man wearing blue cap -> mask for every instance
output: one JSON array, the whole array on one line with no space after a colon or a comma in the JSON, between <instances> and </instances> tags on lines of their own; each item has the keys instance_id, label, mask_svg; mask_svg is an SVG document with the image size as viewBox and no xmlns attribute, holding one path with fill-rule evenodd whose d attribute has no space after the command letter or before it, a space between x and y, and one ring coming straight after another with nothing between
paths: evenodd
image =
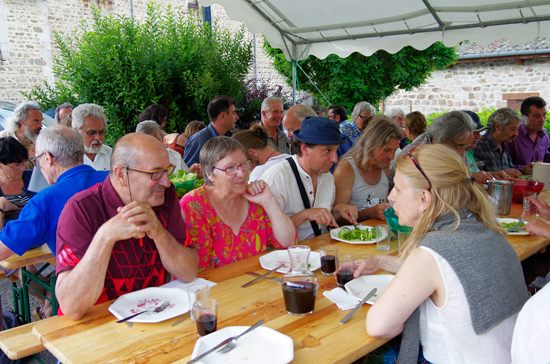
<instances>
[{"instance_id":1,"label":"man wearing blue cap","mask_svg":"<svg viewBox=\"0 0 550 364\"><path fill-rule=\"evenodd\" d=\"M309 117L304 119L300 130L294 131L294 137L293 148L297 154L292 157L271 167L263 174L261 179L267 182L277 202L281 208L291 219L297 228L298 240L302 241L327 232L327 225L338 227L336 220L342 218L357 224L357 208L347 204L341 204L334 206L335 192L334 178L329 171L334 164L338 162L337 150L340 145L346 142L346 138L341 136L338 123L327 118L321 117Z\"/></svg>"}]
</instances>

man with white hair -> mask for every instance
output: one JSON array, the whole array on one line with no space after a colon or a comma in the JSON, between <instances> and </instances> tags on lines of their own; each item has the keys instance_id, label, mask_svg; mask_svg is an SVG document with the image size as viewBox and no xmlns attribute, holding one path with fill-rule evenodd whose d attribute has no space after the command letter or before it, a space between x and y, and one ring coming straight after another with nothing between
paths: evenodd
<instances>
[{"instance_id":1,"label":"man with white hair","mask_svg":"<svg viewBox=\"0 0 550 364\"><path fill-rule=\"evenodd\" d=\"M269 145L280 153L289 154L290 152L290 141L283 131L279 127L283 119L284 110L283 109L283 100L277 97L269 97L264 99L261 106L261 113L262 117L261 124L263 126L268 130L268 141Z\"/></svg>"},{"instance_id":2,"label":"man with white hair","mask_svg":"<svg viewBox=\"0 0 550 364\"><path fill-rule=\"evenodd\" d=\"M109 170L112 148L103 144L106 132L106 123L107 119L103 107L95 104L88 103L77 106L72 112L72 127L79 132L83 139L84 145L84 164L91 166L97 170Z\"/></svg>"},{"instance_id":3,"label":"man with white hair","mask_svg":"<svg viewBox=\"0 0 550 364\"><path fill-rule=\"evenodd\" d=\"M0 132L0 139L9 136L13 137L21 142L26 140L35 141L42 127L43 116L40 108L37 103L30 101L26 101L19 104L14 111L13 117L7 120L6 130Z\"/></svg>"},{"instance_id":4,"label":"man with white hair","mask_svg":"<svg viewBox=\"0 0 550 364\"><path fill-rule=\"evenodd\" d=\"M368 123L376 113L374 106L367 102L363 101L356 104L353 110L352 115L352 121L346 121L340 124L340 130L342 135L348 138L352 146L358 141L366 127Z\"/></svg>"},{"instance_id":5,"label":"man with white hair","mask_svg":"<svg viewBox=\"0 0 550 364\"><path fill-rule=\"evenodd\" d=\"M300 129L303 121L307 117L314 117L318 115L316 113L310 106L301 104L297 104L289 108L285 114L283 118L283 125L285 129L290 140L294 140L293 132Z\"/></svg>"}]
</instances>

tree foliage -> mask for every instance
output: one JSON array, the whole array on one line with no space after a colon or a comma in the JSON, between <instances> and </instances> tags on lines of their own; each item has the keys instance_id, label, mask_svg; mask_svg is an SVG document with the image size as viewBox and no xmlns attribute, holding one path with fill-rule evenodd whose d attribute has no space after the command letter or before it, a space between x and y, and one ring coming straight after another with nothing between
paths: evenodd
<instances>
[{"instance_id":1,"label":"tree foliage","mask_svg":"<svg viewBox=\"0 0 550 364\"><path fill-rule=\"evenodd\" d=\"M36 87L25 96L36 100L47 109L67 101L75 103L92 102L103 106L110 121L107 137L110 145L122 135L134 130L138 116L148 105L156 103L165 105L170 113L168 131L182 131L188 121L195 119L207 121L206 107L212 96L224 94L240 99L243 94L243 82L252 60L251 41L246 41L244 26L234 34L216 27L210 33L210 27L202 22L199 15L185 13L182 7L175 9L169 6L162 13L160 6L149 2L146 18L140 22L125 16L103 16L97 8L93 8L93 24L89 27L83 23L72 35L65 39L56 33L55 40L60 55L54 58L54 72L58 77L55 84Z\"/></svg>"},{"instance_id":2,"label":"tree foliage","mask_svg":"<svg viewBox=\"0 0 550 364\"><path fill-rule=\"evenodd\" d=\"M367 101L377 107L380 100L384 99L392 94L398 89L410 91L424 83L434 69L444 69L455 62L458 57L455 48L449 48L438 42L423 50L418 50L408 45L393 55L381 49L369 57L356 52L345 58L334 55L330 55L322 60L314 56L310 56L298 63L328 99L332 105L343 105L349 113L358 101ZM292 81L292 63L286 60L282 50L273 48L264 40L264 48L271 58L274 66L290 86ZM328 106L326 101L313 85L308 80L306 76L298 69L297 73L298 83L301 89L312 94L317 102Z\"/></svg>"}]
</instances>

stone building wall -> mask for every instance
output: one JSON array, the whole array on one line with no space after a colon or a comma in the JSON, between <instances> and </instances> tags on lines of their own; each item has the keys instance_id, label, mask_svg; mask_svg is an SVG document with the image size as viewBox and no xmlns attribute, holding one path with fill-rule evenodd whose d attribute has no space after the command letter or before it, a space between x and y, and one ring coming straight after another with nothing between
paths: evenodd
<instances>
[{"instance_id":1,"label":"stone building wall","mask_svg":"<svg viewBox=\"0 0 550 364\"><path fill-rule=\"evenodd\" d=\"M56 53L54 35L57 31L62 36L70 35L82 23L91 24L92 16L91 5L98 6L105 15L131 15L131 2L127 0L0 0L0 50L1 54L0 75L0 100L21 101L25 99L21 91L29 92L34 86L44 82L53 83L54 75L52 71L53 57ZM258 78L276 84L284 84L283 80L271 66L269 60L261 49L262 37L257 35L257 64ZM233 30L240 29L241 22L230 20L221 6L215 4L212 8L212 18L221 27ZM133 0L135 19L142 19L146 13L148 0ZM162 6L183 6L187 10L187 2L183 0L155 0ZM249 77L254 77L254 63L250 70ZM247 39L251 40L253 35L247 31Z\"/></svg>"},{"instance_id":2,"label":"stone building wall","mask_svg":"<svg viewBox=\"0 0 550 364\"><path fill-rule=\"evenodd\" d=\"M460 109L468 109L476 112L483 108L496 107L507 107L509 100L515 94L531 96L531 94L537 94L550 102L550 58L537 58L533 59L526 59L521 65L514 60L491 61L459 63L444 71L435 71L423 86L410 92L400 90L385 100L385 110L395 106L402 106L409 111L419 111L427 115L432 113Z\"/></svg>"}]
</instances>

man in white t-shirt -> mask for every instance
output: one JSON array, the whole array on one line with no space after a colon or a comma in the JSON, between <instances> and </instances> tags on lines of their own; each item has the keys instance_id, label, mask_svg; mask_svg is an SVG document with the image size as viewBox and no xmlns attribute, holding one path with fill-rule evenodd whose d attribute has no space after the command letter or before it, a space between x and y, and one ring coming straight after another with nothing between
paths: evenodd
<instances>
[{"instance_id":1,"label":"man in white t-shirt","mask_svg":"<svg viewBox=\"0 0 550 364\"><path fill-rule=\"evenodd\" d=\"M268 183L272 193L282 210L290 217L297 229L299 242L311 238L320 233L326 233L328 225L337 227L336 219L342 217L357 224L357 208L347 204L341 204L334 206L335 190L334 179L329 170L337 160L337 148L347 140L341 136L338 123L327 118L321 117L311 117L304 120L300 130L294 131L294 137L293 148L296 154L292 159L296 165L298 173L308 199L310 208L305 208L295 175L290 163L286 160L273 166L263 173L261 179Z\"/></svg>"},{"instance_id":2,"label":"man in white t-shirt","mask_svg":"<svg viewBox=\"0 0 550 364\"><path fill-rule=\"evenodd\" d=\"M103 107L98 105L89 103L90 104L82 104L76 107L72 112L72 127L80 133L83 139L85 152L84 157L84 164L88 165L97 170L110 170L110 163L112 148L103 144L105 139L107 119Z\"/></svg>"}]
</instances>

